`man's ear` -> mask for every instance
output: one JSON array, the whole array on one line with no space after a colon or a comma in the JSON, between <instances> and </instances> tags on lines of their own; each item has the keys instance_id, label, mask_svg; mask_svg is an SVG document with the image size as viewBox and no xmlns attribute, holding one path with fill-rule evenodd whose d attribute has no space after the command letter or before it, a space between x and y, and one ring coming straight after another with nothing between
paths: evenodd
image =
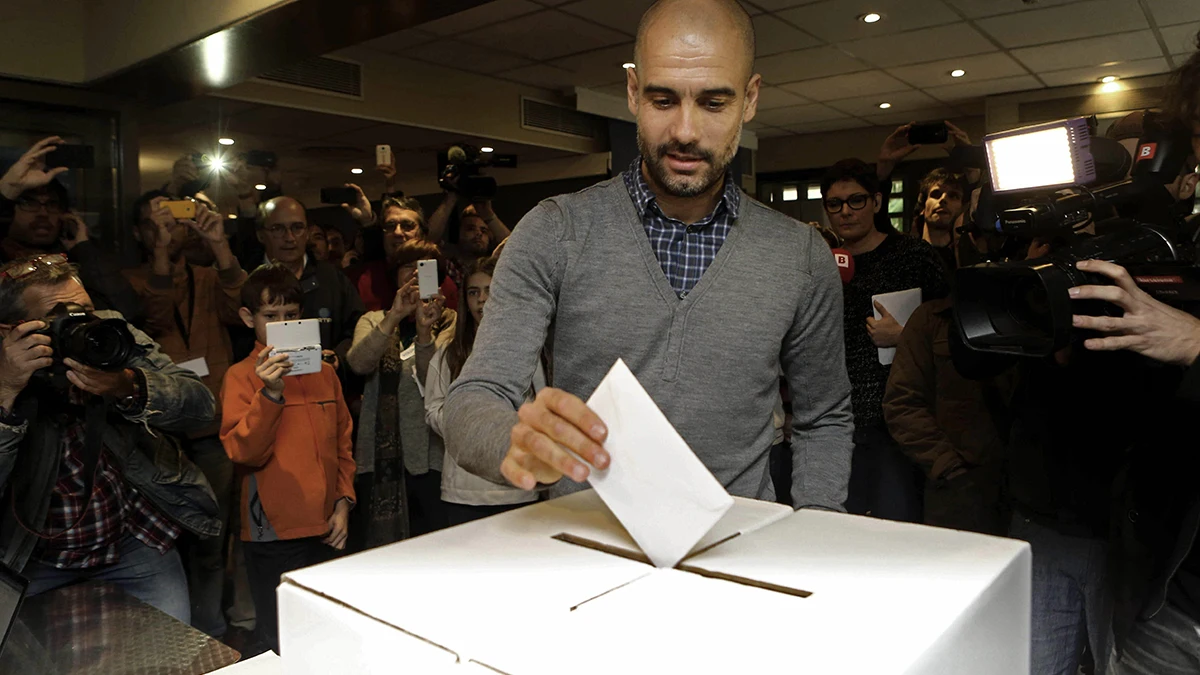
<instances>
[{"instance_id":1,"label":"man's ear","mask_svg":"<svg viewBox=\"0 0 1200 675\"><path fill-rule=\"evenodd\" d=\"M639 97L639 83L636 68L626 68L625 70L627 77L627 104L629 112L636 117L637 113Z\"/></svg>"},{"instance_id":2,"label":"man's ear","mask_svg":"<svg viewBox=\"0 0 1200 675\"><path fill-rule=\"evenodd\" d=\"M757 113L757 106L762 80L761 75L756 74L750 80L747 86L746 95L746 99L743 116L743 124L752 121Z\"/></svg>"},{"instance_id":3,"label":"man's ear","mask_svg":"<svg viewBox=\"0 0 1200 675\"><path fill-rule=\"evenodd\" d=\"M247 307L240 307L238 313L246 327L254 330L254 319L253 315Z\"/></svg>"}]
</instances>

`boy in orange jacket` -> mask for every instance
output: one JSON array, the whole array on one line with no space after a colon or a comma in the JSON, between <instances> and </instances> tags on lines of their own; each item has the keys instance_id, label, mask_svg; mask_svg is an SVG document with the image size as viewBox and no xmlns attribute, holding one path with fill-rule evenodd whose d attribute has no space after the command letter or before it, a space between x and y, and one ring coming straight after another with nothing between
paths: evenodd
<instances>
[{"instance_id":1,"label":"boy in orange jacket","mask_svg":"<svg viewBox=\"0 0 1200 675\"><path fill-rule=\"evenodd\" d=\"M300 319L302 290L294 274L282 266L263 265L248 277L241 291L243 322L255 331L257 345L249 357L231 367L225 375L221 397L223 414L220 438L230 459L245 471L242 493L242 538L251 590L257 615L257 629L265 643L278 653L276 589L283 573L331 560L346 544L350 508L354 505L351 420L334 367L325 363L318 374L287 376L292 366L286 354L270 355L272 347L266 345L266 323Z\"/></svg>"}]
</instances>

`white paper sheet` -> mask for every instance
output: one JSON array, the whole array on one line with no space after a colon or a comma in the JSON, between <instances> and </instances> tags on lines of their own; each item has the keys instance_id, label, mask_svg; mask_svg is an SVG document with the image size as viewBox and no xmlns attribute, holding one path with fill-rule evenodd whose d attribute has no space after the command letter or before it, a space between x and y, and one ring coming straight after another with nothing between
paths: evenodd
<instances>
[{"instance_id":1,"label":"white paper sheet","mask_svg":"<svg viewBox=\"0 0 1200 675\"><path fill-rule=\"evenodd\" d=\"M872 306L875 319L883 318L880 312L874 308L874 303L879 302L902 326L906 324L912 314L922 302L922 292L920 288L915 288L872 296ZM896 351L895 347L889 348L878 348L878 355L881 365L889 365L893 362Z\"/></svg>"},{"instance_id":2,"label":"white paper sheet","mask_svg":"<svg viewBox=\"0 0 1200 675\"><path fill-rule=\"evenodd\" d=\"M609 428L605 448L612 460L606 470L592 470L589 482L640 547L657 567L674 567L733 505L733 499L700 461L659 409L624 362L619 358L587 403Z\"/></svg>"}]
</instances>

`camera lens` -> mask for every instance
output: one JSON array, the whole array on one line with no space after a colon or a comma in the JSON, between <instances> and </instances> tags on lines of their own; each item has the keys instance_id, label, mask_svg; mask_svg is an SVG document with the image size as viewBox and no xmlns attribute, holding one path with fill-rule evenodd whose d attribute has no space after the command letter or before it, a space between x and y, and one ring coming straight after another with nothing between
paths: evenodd
<instances>
[{"instance_id":1,"label":"camera lens","mask_svg":"<svg viewBox=\"0 0 1200 675\"><path fill-rule=\"evenodd\" d=\"M64 357L71 358L86 365L103 370L116 370L124 367L133 354L135 341L124 322L118 319L110 319L102 320L91 318L83 321L74 322L64 328L60 336L60 347Z\"/></svg>"},{"instance_id":2,"label":"camera lens","mask_svg":"<svg viewBox=\"0 0 1200 675\"><path fill-rule=\"evenodd\" d=\"M1005 304L1012 319L1025 328L1048 335L1052 332L1052 327L1049 302L1046 289L1041 280L1035 276L1024 276L1019 278L1009 287Z\"/></svg>"}]
</instances>

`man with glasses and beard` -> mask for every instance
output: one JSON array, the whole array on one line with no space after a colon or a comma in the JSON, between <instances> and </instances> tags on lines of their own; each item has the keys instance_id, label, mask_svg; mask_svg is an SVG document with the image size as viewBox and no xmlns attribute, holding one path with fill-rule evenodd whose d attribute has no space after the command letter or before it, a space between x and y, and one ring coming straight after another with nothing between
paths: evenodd
<instances>
[{"instance_id":1,"label":"man with glasses and beard","mask_svg":"<svg viewBox=\"0 0 1200 675\"><path fill-rule=\"evenodd\" d=\"M876 227L875 215L884 205L876 171L859 159L845 159L835 164L826 174L821 185L825 210L836 233L843 238L843 246L854 258L854 276L844 287L844 325L846 366L851 383L855 427L853 465L847 505L849 512L900 521L922 522L923 475L892 440L884 421L882 404L890 367L881 363L877 349L897 346L904 327L872 298L877 295L916 288L921 289L923 302L947 296L949 287L940 260L926 242L893 231L886 232ZM881 319L874 318L874 309L880 310Z\"/></svg>"},{"instance_id":2,"label":"man with glasses and beard","mask_svg":"<svg viewBox=\"0 0 1200 675\"><path fill-rule=\"evenodd\" d=\"M0 243L0 262L7 262L32 255L47 253L65 253L72 264L76 265L81 280L98 309L117 310L130 322L139 325L143 323L144 313L135 291L122 274L117 260L89 239L87 224L71 210L68 191L55 177L69 170L62 167L46 170L44 157L64 142L57 136L38 141L0 176L0 225L7 225Z\"/></svg>"},{"instance_id":3,"label":"man with glasses and beard","mask_svg":"<svg viewBox=\"0 0 1200 675\"><path fill-rule=\"evenodd\" d=\"M528 490L549 483L552 496L582 489L590 467L601 469L626 458L608 456L601 446L608 430L580 398L590 395L618 357L623 359L690 447L732 495L771 500L776 496L767 470L780 367L794 393L792 498L794 507L842 510L849 476L852 429L849 384L842 359L841 284L832 255L818 232L758 203L740 190L728 170L737 151L742 126L756 114L761 77L753 74L754 36L750 18L735 0L659 0L641 18L634 67L627 71L627 102L637 120L640 157L620 176L577 193L548 199L529 213L511 235L494 277L487 317L479 330L472 355L449 391L444 410L447 447L467 448L455 460L473 474ZM533 402L522 405L544 344L551 353L554 387L542 389Z\"/></svg>"}]
</instances>

